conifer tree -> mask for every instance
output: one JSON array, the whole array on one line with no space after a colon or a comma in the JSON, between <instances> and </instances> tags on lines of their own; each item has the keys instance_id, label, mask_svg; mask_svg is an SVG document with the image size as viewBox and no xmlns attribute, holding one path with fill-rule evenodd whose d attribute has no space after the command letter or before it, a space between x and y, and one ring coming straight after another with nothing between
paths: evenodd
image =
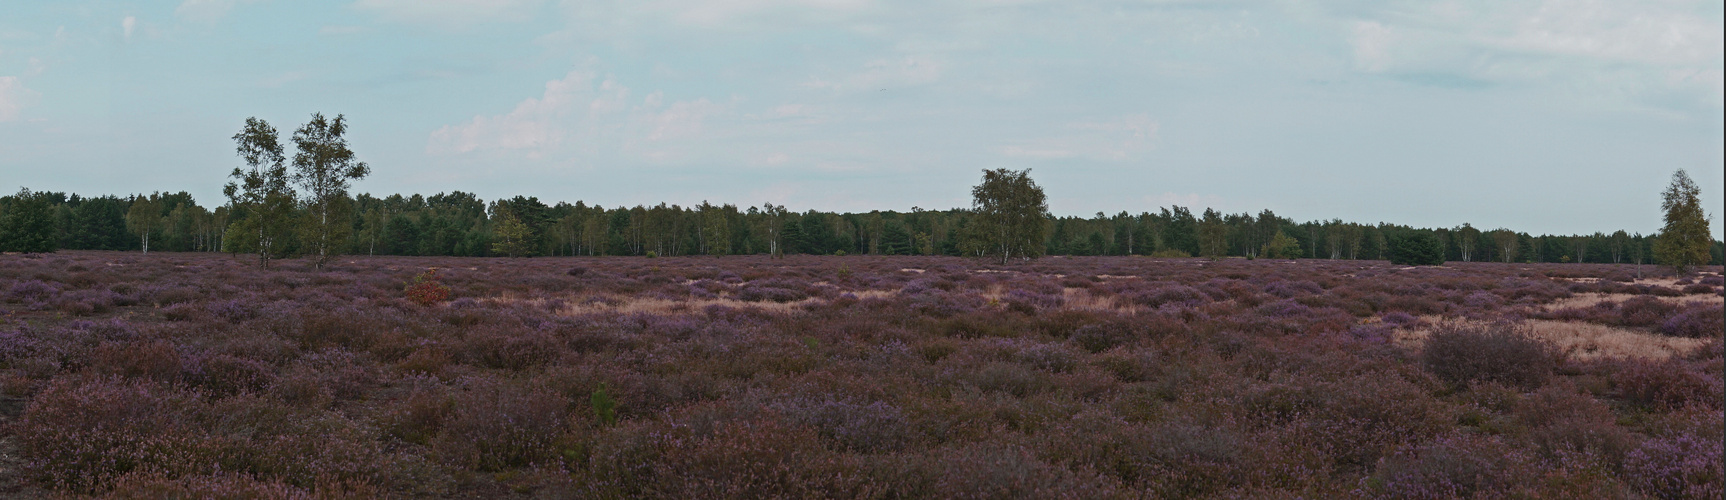
<instances>
[{"instance_id":1,"label":"conifer tree","mask_svg":"<svg viewBox=\"0 0 1726 500\"><path fill-rule=\"evenodd\" d=\"M1664 226L1654 243L1654 256L1659 263L1672 266L1681 273L1694 266L1708 264L1711 258L1710 254L1712 239L1709 233L1709 220L1702 208L1699 198L1700 189L1682 168L1673 173L1671 183L1663 193Z\"/></svg>"}]
</instances>

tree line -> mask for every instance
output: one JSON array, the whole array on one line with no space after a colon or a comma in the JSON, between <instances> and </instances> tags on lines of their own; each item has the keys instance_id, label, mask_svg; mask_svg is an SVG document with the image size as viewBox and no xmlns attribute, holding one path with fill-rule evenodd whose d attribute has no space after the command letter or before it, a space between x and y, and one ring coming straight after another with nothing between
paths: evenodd
<instances>
[{"instance_id":1,"label":"tree line","mask_svg":"<svg viewBox=\"0 0 1726 500\"><path fill-rule=\"evenodd\" d=\"M372 255L485 256L817 254L938 255L983 255L978 242L965 240L978 215L964 209L845 213L814 211L795 212L773 204L743 208L705 203L688 207L670 204L605 207L580 202L547 204L531 196L486 201L473 194L457 191L429 196L360 194L331 203L350 206L340 223L341 237L330 248L339 253ZM1296 222L1269 211L1232 214L1174 206L1157 211L1044 218L1043 255L1117 255L1348 259L1387 259L1390 238L1403 233L1429 233L1441 243L1444 261L1630 263L1652 262L1655 237L1621 231L1583 235L1538 235L1506 229L1480 230L1466 224L1453 228L1420 228L1384 223L1366 224L1336 220ZM95 197L25 190L0 199L6 251L94 250L251 253L260 251L253 225L236 219L233 206L203 207L188 192ZM275 258L317 254L300 238L286 238L265 251ZM292 206L283 219L305 219L310 210ZM1721 241L1713 241L1710 262L1721 263ZM44 234L28 244L13 235Z\"/></svg>"},{"instance_id":2,"label":"tree line","mask_svg":"<svg viewBox=\"0 0 1726 500\"><path fill-rule=\"evenodd\" d=\"M1618 231L1579 235L1536 235L1504 228L1482 230L1467 224L1451 228L1417 228L1398 224L1345 222L1339 219L1297 222L1268 210L1235 214L1177 206L1083 217L1049 215L1043 194L1025 171L986 170L969 209L850 212L795 211L770 203L759 206L667 204L607 207L581 201L549 203L523 196L487 201L462 190L432 195L349 195L351 184L371 171L347 146L345 118L316 115L290 137L296 151L290 158L274 127L253 117L233 139L243 165L230 173L223 204L205 208L185 192L92 197L26 190L0 198L0 251L44 252L60 249L247 253L264 265L277 258L308 255L320 267L336 254L454 256L632 256L838 254L1033 257L1040 255L1117 255L1396 260L1414 247L1421 261L1645 263L1677 250L1658 248L1659 237ZM1687 257L1691 263L1722 263L1722 243L1709 237L1693 182L1680 170L1666 194L1667 231L1703 242Z\"/></svg>"}]
</instances>

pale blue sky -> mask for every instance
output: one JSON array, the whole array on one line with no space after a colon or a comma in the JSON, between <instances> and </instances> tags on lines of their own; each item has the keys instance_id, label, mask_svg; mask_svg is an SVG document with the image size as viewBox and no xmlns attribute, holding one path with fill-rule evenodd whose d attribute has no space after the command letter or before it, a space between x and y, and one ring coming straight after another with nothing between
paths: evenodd
<instances>
[{"instance_id":1,"label":"pale blue sky","mask_svg":"<svg viewBox=\"0 0 1726 500\"><path fill-rule=\"evenodd\" d=\"M289 132L315 112L348 115L354 150L375 169L354 191L378 194L466 190L488 199L519 194L606 204L719 202L849 211L965 206L981 168L1032 168L1057 215L1150 210L1173 204L1237 212L1267 208L1298 220L1337 218L1434 226L1461 224L1554 233L1658 229L1660 192L1673 169L1686 168L1699 183L1719 237L1723 186L1722 11L1721 1L1215 2L638 0L76 1L5 0L0 6L0 186L97 194L186 189L207 205L219 203L225 173L238 164L230 137L253 115Z\"/></svg>"}]
</instances>

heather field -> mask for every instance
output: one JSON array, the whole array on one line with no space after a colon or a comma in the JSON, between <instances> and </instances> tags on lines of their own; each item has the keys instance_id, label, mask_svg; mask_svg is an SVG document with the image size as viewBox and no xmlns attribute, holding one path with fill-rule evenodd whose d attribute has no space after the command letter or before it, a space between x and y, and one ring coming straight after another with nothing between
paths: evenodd
<instances>
[{"instance_id":1,"label":"heather field","mask_svg":"<svg viewBox=\"0 0 1726 500\"><path fill-rule=\"evenodd\" d=\"M1722 280L1719 265L1685 277L1631 265L1458 263L1409 268L1378 261L1054 257L1007 265L952 257L490 258L340 257L323 273L293 259L261 272L251 260L222 255L74 251L0 258L0 494L17 498L57 495L126 498L1171 498L1719 498L1722 493Z\"/></svg>"}]
</instances>

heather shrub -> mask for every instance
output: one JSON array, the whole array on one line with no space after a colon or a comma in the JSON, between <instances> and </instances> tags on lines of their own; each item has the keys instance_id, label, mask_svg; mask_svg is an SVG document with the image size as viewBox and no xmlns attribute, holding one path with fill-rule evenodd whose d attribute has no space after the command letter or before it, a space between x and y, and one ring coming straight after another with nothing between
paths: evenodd
<instances>
[{"instance_id":1,"label":"heather shrub","mask_svg":"<svg viewBox=\"0 0 1726 500\"><path fill-rule=\"evenodd\" d=\"M784 498L850 496L833 490L844 485L844 476L856 477L856 470L834 461L834 456L822 449L818 436L807 427L788 425L777 420L741 416L704 427L657 423L639 427L621 428L597 439L591 457L594 469L592 479L600 489L614 495L637 497L693 498Z\"/></svg>"},{"instance_id":2,"label":"heather shrub","mask_svg":"<svg viewBox=\"0 0 1726 500\"><path fill-rule=\"evenodd\" d=\"M1722 382L1718 373L1708 374L1690 368L1684 360L1676 359L1658 361L1632 358L1619 361L1613 368L1611 379L1614 387L1626 400L1644 408L1659 411L1668 411L1693 404L1715 409L1722 408Z\"/></svg>"},{"instance_id":3,"label":"heather shrub","mask_svg":"<svg viewBox=\"0 0 1726 500\"><path fill-rule=\"evenodd\" d=\"M1711 306L1703 306L1690 308L1665 320L1659 328L1660 332L1668 335L1695 338L1720 337L1726 330L1726 308Z\"/></svg>"},{"instance_id":4,"label":"heather shrub","mask_svg":"<svg viewBox=\"0 0 1726 500\"><path fill-rule=\"evenodd\" d=\"M130 473L115 481L113 489L106 493L103 498L119 500L196 499L294 500L311 500L318 497L306 490L278 482L261 480L245 474L225 473L172 477L158 473Z\"/></svg>"},{"instance_id":5,"label":"heather shrub","mask_svg":"<svg viewBox=\"0 0 1726 500\"><path fill-rule=\"evenodd\" d=\"M187 382L214 397L224 397L261 391L272 385L275 380L275 368L259 360L225 354L192 356L186 360L185 375Z\"/></svg>"},{"instance_id":6,"label":"heather shrub","mask_svg":"<svg viewBox=\"0 0 1726 500\"><path fill-rule=\"evenodd\" d=\"M1420 387L1399 377L1381 377L1362 375L1331 382L1306 381L1302 384L1269 384L1252 387L1239 397L1243 408L1261 425L1281 425L1284 431L1286 441L1322 453L1341 466L1365 466L1404 445L1436 434L1452 421L1450 415Z\"/></svg>"},{"instance_id":7,"label":"heather shrub","mask_svg":"<svg viewBox=\"0 0 1726 500\"><path fill-rule=\"evenodd\" d=\"M758 285L752 282L737 290L735 297L739 300L749 302L760 302L767 301L784 303L797 301L808 297L802 290L764 285Z\"/></svg>"},{"instance_id":8,"label":"heather shrub","mask_svg":"<svg viewBox=\"0 0 1726 500\"><path fill-rule=\"evenodd\" d=\"M1617 425L1616 418L1610 408L1599 401L1564 384L1553 384L1518 400L1513 411L1517 421L1524 429L1506 428L1526 435L1526 440L1539 455L1555 466L1565 468L1592 469L1609 472L1616 470L1627 452L1635 446L1635 437L1627 430Z\"/></svg>"},{"instance_id":9,"label":"heather shrub","mask_svg":"<svg viewBox=\"0 0 1726 500\"><path fill-rule=\"evenodd\" d=\"M562 344L552 333L540 330L510 330L490 328L475 328L468 333L462 352L471 357L481 366L509 370L519 370L549 362L558 357Z\"/></svg>"},{"instance_id":10,"label":"heather shrub","mask_svg":"<svg viewBox=\"0 0 1726 500\"><path fill-rule=\"evenodd\" d=\"M159 341L125 343L107 342L97 347L91 354L91 366L100 372L128 377L136 377L149 378L165 382L171 382L178 379L182 368L181 357L170 343Z\"/></svg>"},{"instance_id":11,"label":"heather shrub","mask_svg":"<svg viewBox=\"0 0 1726 500\"><path fill-rule=\"evenodd\" d=\"M570 400L562 394L538 387L525 387L483 379L466 379L453 397L453 404L441 423L441 430L431 447L445 463L470 469L495 471L544 463L558 458L558 445L564 441L571 424Z\"/></svg>"},{"instance_id":12,"label":"heather shrub","mask_svg":"<svg viewBox=\"0 0 1726 500\"><path fill-rule=\"evenodd\" d=\"M1160 307L1166 304L1197 305L1207 301L1207 295L1192 287L1183 285L1166 285L1144 290L1136 291L1123 295L1129 302L1148 307Z\"/></svg>"},{"instance_id":13,"label":"heather shrub","mask_svg":"<svg viewBox=\"0 0 1726 500\"><path fill-rule=\"evenodd\" d=\"M1464 299L1463 304L1472 308L1479 308L1484 309L1497 307L1503 304L1504 299L1496 294L1484 291L1476 291L1471 293Z\"/></svg>"},{"instance_id":14,"label":"heather shrub","mask_svg":"<svg viewBox=\"0 0 1726 500\"><path fill-rule=\"evenodd\" d=\"M1726 491L1726 475L1722 469L1723 458L1721 441L1717 439L1704 439L1687 435L1649 439L1625 458L1625 474L1633 487L1646 494L1659 498L1720 498Z\"/></svg>"},{"instance_id":15,"label":"heather shrub","mask_svg":"<svg viewBox=\"0 0 1726 500\"><path fill-rule=\"evenodd\" d=\"M1475 381L1489 381L1529 388L1540 387L1550 378L1559 358L1556 350L1550 343L1530 336L1523 328L1507 324L1498 324L1486 326L1470 326L1458 323L1448 323L1437 326L1427 339L1420 355L1421 362L1428 370L1441 379L1459 386Z\"/></svg>"},{"instance_id":16,"label":"heather shrub","mask_svg":"<svg viewBox=\"0 0 1726 500\"><path fill-rule=\"evenodd\" d=\"M1426 499L1497 497L1511 495L1518 491L1536 470L1528 464L1529 459L1495 437L1459 434L1441 437L1427 444L1411 446L1381 460L1372 475L1363 480L1359 494L1376 497Z\"/></svg>"},{"instance_id":17,"label":"heather shrub","mask_svg":"<svg viewBox=\"0 0 1726 500\"><path fill-rule=\"evenodd\" d=\"M1025 342L1014 356L1015 360L1037 369L1057 373L1064 373L1072 371L1078 364L1081 355L1066 345L1055 343L1047 343Z\"/></svg>"},{"instance_id":18,"label":"heather shrub","mask_svg":"<svg viewBox=\"0 0 1726 500\"><path fill-rule=\"evenodd\" d=\"M1068 340L1092 353L1098 353L1132 341L1132 335L1126 328L1112 324L1098 324L1094 323L1080 326L1071 333Z\"/></svg>"},{"instance_id":19,"label":"heather shrub","mask_svg":"<svg viewBox=\"0 0 1726 500\"><path fill-rule=\"evenodd\" d=\"M44 303L49 301L59 294L59 288L51 284L45 283L39 280L29 280L31 281L16 282L9 287L4 300L9 303L31 302Z\"/></svg>"},{"instance_id":20,"label":"heather shrub","mask_svg":"<svg viewBox=\"0 0 1726 500\"><path fill-rule=\"evenodd\" d=\"M1020 364L1000 362L986 363L970 372L965 377L969 383L980 389L987 391L997 391L1021 398L1052 389L1052 384L1047 375Z\"/></svg>"},{"instance_id":21,"label":"heather shrub","mask_svg":"<svg viewBox=\"0 0 1726 500\"><path fill-rule=\"evenodd\" d=\"M1034 316L1038 311L1059 308L1064 302L1064 297L1059 294L1047 294L1029 290L1013 289L1004 294L1001 300L1009 310Z\"/></svg>"},{"instance_id":22,"label":"heather shrub","mask_svg":"<svg viewBox=\"0 0 1726 500\"><path fill-rule=\"evenodd\" d=\"M842 449L865 453L896 451L913 439L914 432L898 407L879 401L865 404L831 397L821 398L798 397L775 403L769 406L790 421L816 430L822 438L836 442Z\"/></svg>"},{"instance_id":23,"label":"heather shrub","mask_svg":"<svg viewBox=\"0 0 1726 500\"><path fill-rule=\"evenodd\" d=\"M967 499L974 498L1099 498L1115 495L1117 486L1099 479L1094 472L1070 470L1041 461L1029 450L1018 446L989 443L975 443L942 450L933 456L934 463L924 467L936 474L928 486L928 495L937 498Z\"/></svg>"},{"instance_id":24,"label":"heather shrub","mask_svg":"<svg viewBox=\"0 0 1726 500\"><path fill-rule=\"evenodd\" d=\"M1627 326L1644 327L1660 325L1677 307L1650 296L1639 296L1623 301L1618 307L1621 317L1621 324Z\"/></svg>"},{"instance_id":25,"label":"heather shrub","mask_svg":"<svg viewBox=\"0 0 1726 500\"><path fill-rule=\"evenodd\" d=\"M102 488L120 476L135 471L186 473L219 463L220 459L211 444L188 433L185 410L194 403L193 397L152 382L101 377L55 381L39 395L14 425L25 475L54 488L85 492Z\"/></svg>"},{"instance_id":26,"label":"heather shrub","mask_svg":"<svg viewBox=\"0 0 1726 500\"><path fill-rule=\"evenodd\" d=\"M1320 294L1324 292L1324 288L1312 281L1308 280L1299 280L1297 281L1276 281L1269 284L1264 287L1265 292L1278 297L1285 299L1308 295Z\"/></svg>"}]
</instances>

